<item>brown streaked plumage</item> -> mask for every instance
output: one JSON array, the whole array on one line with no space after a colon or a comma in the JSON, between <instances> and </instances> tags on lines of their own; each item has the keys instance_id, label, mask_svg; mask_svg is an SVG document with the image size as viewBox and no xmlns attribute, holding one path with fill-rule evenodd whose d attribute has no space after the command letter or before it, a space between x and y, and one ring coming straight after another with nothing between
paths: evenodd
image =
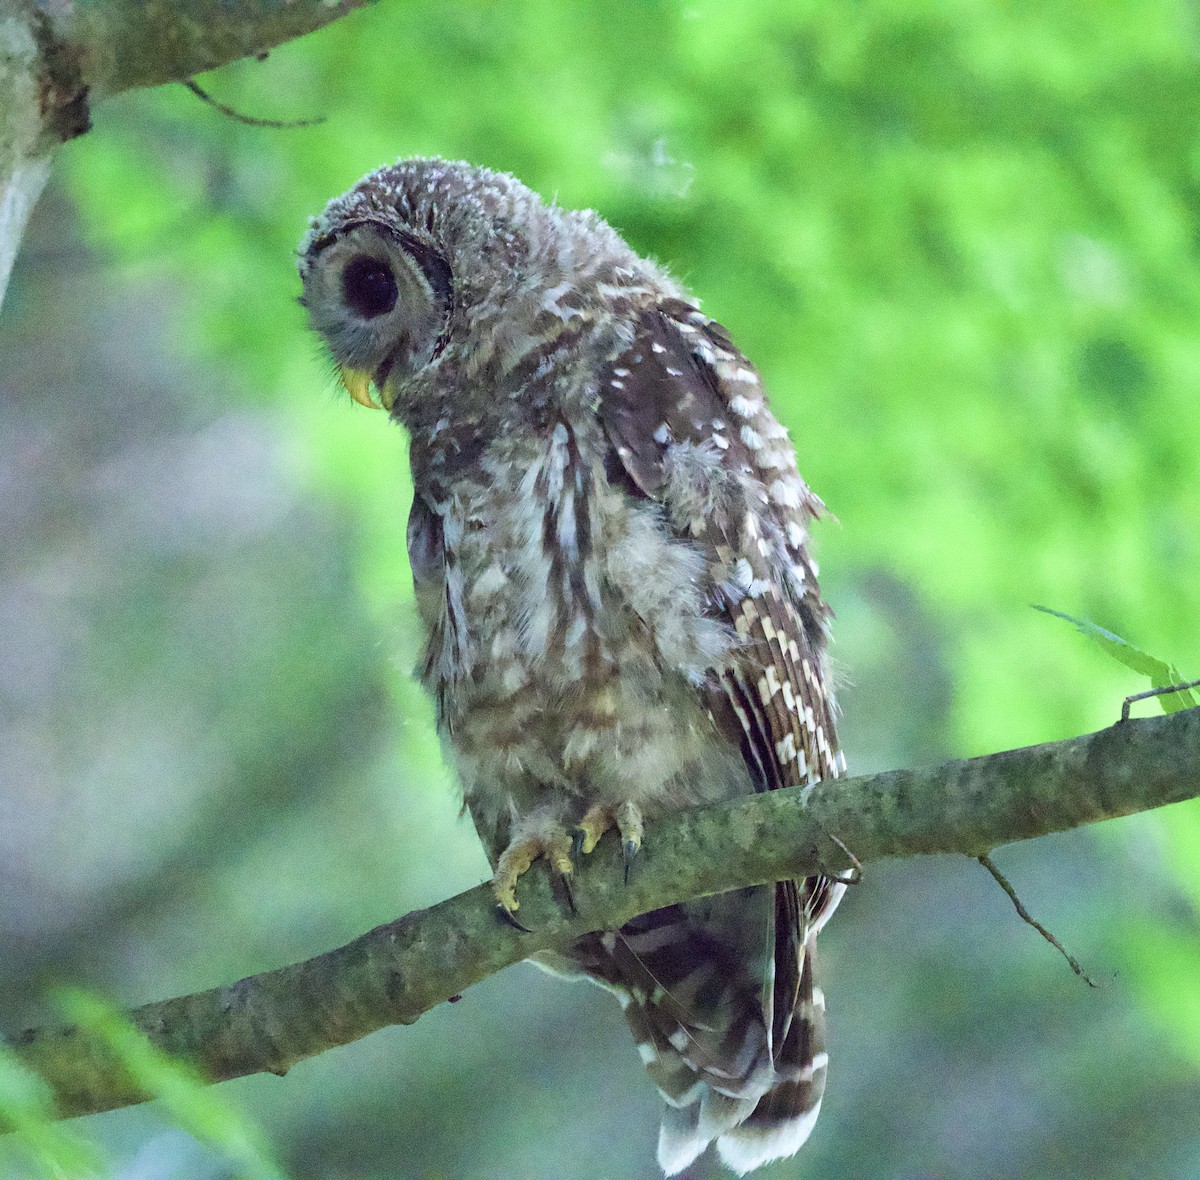
<instances>
[{"instance_id":1,"label":"brown streaked plumage","mask_svg":"<svg viewBox=\"0 0 1200 1180\"><path fill-rule=\"evenodd\" d=\"M728 338L659 267L640 258L598 217L548 206L512 177L440 160L409 160L371 174L316 218L299 256L305 304L356 398L366 401L368 384L409 432L415 494L407 542L427 641L421 677L437 702L438 725L461 778L467 805L495 868L497 895L510 912L518 907L518 876L537 854L569 872L572 832L581 827L583 853L612 825L635 853L643 818L759 790L820 782L842 773L825 659L826 615L809 550L808 525L822 507L799 476L788 435L769 410L757 374ZM648 1071L666 1099L658 1159L669 1175L682 1170L714 1139L725 1162L741 1174L800 1147L815 1122L825 1081L824 1000L815 982L815 935L839 900L842 886L817 876L671 907L579 943L544 966L593 978L618 994Z\"/></svg>"}]
</instances>

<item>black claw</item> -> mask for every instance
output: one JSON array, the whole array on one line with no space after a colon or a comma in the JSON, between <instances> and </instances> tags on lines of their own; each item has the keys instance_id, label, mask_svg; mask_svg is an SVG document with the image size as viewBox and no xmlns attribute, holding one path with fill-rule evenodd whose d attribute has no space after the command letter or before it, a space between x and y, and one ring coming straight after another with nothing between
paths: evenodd
<instances>
[{"instance_id":1,"label":"black claw","mask_svg":"<svg viewBox=\"0 0 1200 1180\"><path fill-rule=\"evenodd\" d=\"M639 844L633 840L626 840L623 845L624 875L624 881L625 885L629 885L631 867L639 851Z\"/></svg>"},{"instance_id":2,"label":"black claw","mask_svg":"<svg viewBox=\"0 0 1200 1180\"><path fill-rule=\"evenodd\" d=\"M572 859L576 859L581 855L584 842L587 835L586 831L582 827L578 827L574 830L572 842Z\"/></svg>"},{"instance_id":3,"label":"black claw","mask_svg":"<svg viewBox=\"0 0 1200 1180\"><path fill-rule=\"evenodd\" d=\"M572 916L578 916L578 910L575 903L569 877L565 874L560 874L559 878L566 900L567 904Z\"/></svg>"},{"instance_id":4,"label":"black claw","mask_svg":"<svg viewBox=\"0 0 1200 1180\"><path fill-rule=\"evenodd\" d=\"M502 904L498 903L496 907L496 912L498 917L503 922L522 932L528 933L532 933L532 930L522 924L509 909Z\"/></svg>"}]
</instances>

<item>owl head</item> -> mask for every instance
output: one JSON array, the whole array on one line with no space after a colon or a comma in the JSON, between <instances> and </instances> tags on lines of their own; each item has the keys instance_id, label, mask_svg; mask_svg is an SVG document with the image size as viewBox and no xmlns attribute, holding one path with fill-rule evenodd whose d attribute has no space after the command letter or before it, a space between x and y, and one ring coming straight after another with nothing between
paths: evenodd
<instances>
[{"instance_id":1,"label":"owl head","mask_svg":"<svg viewBox=\"0 0 1200 1180\"><path fill-rule=\"evenodd\" d=\"M312 327L324 338L352 398L370 406L372 383L385 407L404 417L405 402L419 396L423 385L438 374L461 388L464 381L484 390L536 341L550 340L571 320L593 321L610 304L613 291L646 282L669 282L654 265L638 258L611 229L592 212L570 212L549 204L511 176L460 163L417 157L370 173L315 218L298 251L303 297Z\"/></svg>"}]
</instances>

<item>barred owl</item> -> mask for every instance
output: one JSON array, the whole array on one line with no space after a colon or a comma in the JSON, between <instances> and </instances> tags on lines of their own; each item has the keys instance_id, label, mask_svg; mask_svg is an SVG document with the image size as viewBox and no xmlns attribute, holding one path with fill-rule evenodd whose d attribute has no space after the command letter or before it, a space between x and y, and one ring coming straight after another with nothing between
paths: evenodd
<instances>
[{"instance_id":1,"label":"barred owl","mask_svg":"<svg viewBox=\"0 0 1200 1180\"><path fill-rule=\"evenodd\" d=\"M807 529L822 505L801 479L786 432L767 406L758 375L727 336L659 266L638 256L597 215L551 206L509 175L435 159L411 159L371 173L314 219L299 252L304 304L355 400L371 405L370 389L408 432L414 492L407 544L426 641L420 671L477 830L495 870L494 889L504 913L516 912L518 877L540 855L562 874L613 828L631 859L642 841L642 819L753 792L822 781L842 773L824 655L828 611L820 597ZM841 883L818 876L676 905L581 940L549 966L588 976L617 994L649 1074L665 1100L657 1158L668 1176L682 1170L714 1140L725 1163L740 1175L799 1148L814 1126L826 1078L824 999L816 983L815 936L840 899Z\"/></svg>"}]
</instances>

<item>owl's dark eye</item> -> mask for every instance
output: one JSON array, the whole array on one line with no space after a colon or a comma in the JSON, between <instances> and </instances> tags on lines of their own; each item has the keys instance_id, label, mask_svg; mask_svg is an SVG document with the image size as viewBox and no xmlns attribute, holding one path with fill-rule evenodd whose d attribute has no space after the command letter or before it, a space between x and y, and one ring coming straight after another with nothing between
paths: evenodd
<instances>
[{"instance_id":1,"label":"owl's dark eye","mask_svg":"<svg viewBox=\"0 0 1200 1180\"><path fill-rule=\"evenodd\" d=\"M342 277L343 292L346 303L363 318L370 319L386 314L394 308L399 293L394 275L384 262L372 257L364 256L353 259L345 268Z\"/></svg>"}]
</instances>

